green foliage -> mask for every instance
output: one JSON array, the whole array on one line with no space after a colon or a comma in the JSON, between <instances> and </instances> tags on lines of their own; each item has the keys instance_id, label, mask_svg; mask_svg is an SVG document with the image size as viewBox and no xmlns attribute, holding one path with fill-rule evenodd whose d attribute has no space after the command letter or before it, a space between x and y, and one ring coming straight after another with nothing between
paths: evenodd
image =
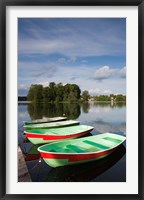
<instances>
[{"instance_id":1,"label":"green foliage","mask_svg":"<svg viewBox=\"0 0 144 200\"><path fill-rule=\"evenodd\" d=\"M86 90L84 90L82 94L82 98L84 102L87 102L89 100L90 96L88 91Z\"/></svg>"},{"instance_id":2,"label":"green foliage","mask_svg":"<svg viewBox=\"0 0 144 200\"><path fill-rule=\"evenodd\" d=\"M36 85L31 85L30 90L29 88L28 96L27 97L28 101L32 101L33 102L38 103L42 101L43 101L43 86L42 85L34 84Z\"/></svg>"},{"instance_id":3,"label":"green foliage","mask_svg":"<svg viewBox=\"0 0 144 200\"><path fill-rule=\"evenodd\" d=\"M126 101L126 96L124 96L120 94L116 95L115 99L116 97L116 101Z\"/></svg>"},{"instance_id":4,"label":"green foliage","mask_svg":"<svg viewBox=\"0 0 144 200\"><path fill-rule=\"evenodd\" d=\"M30 90L29 88L28 97L27 95L28 100L33 102L36 103L41 101L45 103L52 102L50 103L57 102L64 102L62 101L71 102L76 102L80 99L80 95L81 91L78 85L74 84L67 84L64 86L63 87L62 83L56 84L53 82L51 82L48 87L43 88L43 86L41 85L31 85Z\"/></svg>"},{"instance_id":5,"label":"green foliage","mask_svg":"<svg viewBox=\"0 0 144 200\"><path fill-rule=\"evenodd\" d=\"M45 87L43 90L43 99L44 103L50 102L51 100L51 95L50 88L49 87Z\"/></svg>"},{"instance_id":6,"label":"green foliage","mask_svg":"<svg viewBox=\"0 0 144 200\"><path fill-rule=\"evenodd\" d=\"M96 96L96 100L99 101L110 101L111 99L111 97L106 95L99 95L101 96Z\"/></svg>"},{"instance_id":7,"label":"green foliage","mask_svg":"<svg viewBox=\"0 0 144 200\"><path fill-rule=\"evenodd\" d=\"M104 95L100 95L95 97L95 100L98 101L109 101L113 100L115 102L125 102L126 100L126 96L121 94L113 95L115 94L110 94L110 96Z\"/></svg>"},{"instance_id":8,"label":"green foliage","mask_svg":"<svg viewBox=\"0 0 144 200\"><path fill-rule=\"evenodd\" d=\"M74 84L69 84L69 83L63 86L62 83L55 84L54 82L51 82L48 87L44 87L41 85L36 84L32 85L31 86L28 93L27 98L28 101L33 101L31 102L36 103L43 102L44 104L49 103L67 102L74 103L72 102L77 102L81 99L80 98L81 91L78 85ZM109 101L113 100L115 102L125 102L127 97L121 94L113 95L115 94L110 94L109 96L107 95L101 95L93 97L92 98L93 100L98 101ZM90 98L89 92L86 90L84 90L82 94L81 98L83 102L88 102L88 101Z\"/></svg>"}]
</instances>

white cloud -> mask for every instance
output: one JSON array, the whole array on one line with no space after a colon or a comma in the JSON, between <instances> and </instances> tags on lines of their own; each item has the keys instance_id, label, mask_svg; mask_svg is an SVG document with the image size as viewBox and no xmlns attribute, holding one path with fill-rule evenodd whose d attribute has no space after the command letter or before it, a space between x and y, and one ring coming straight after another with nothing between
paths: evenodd
<instances>
[{"instance_id":1,"label":"white cloud","mask_svg":"<svg viewBox=\"0 0 144 200\"><path fill-rule=\"evenodd\" d=\"M53 77L53 76L57 70L57 67L53 64L51 64L49 65L39 69L34 73L31 75L36 78L42 76L43 75L47 77Z\"/></svg>"},{"instance_id":2,"label":"white cloud","mask_svg":"<svg viewBox=\"0 0 144 200\"><path fill-rule=\"evenodd\" d=\"M63 57L58 59L58 63L64 65L62 64L74 63L76 61L77 57L76 56L72 56L72 57L65 59L67 58L63 58Z\"/></svg>"},{"instance_id":3,"label":"white cloud","mask_svg":"<svg viewBox=\"0 0 144 200\"><path fill-rule=\"evenodd\" d=\"M91 94L95 94L95 95L100 93L101 90L98 88L92 88L94 89L90 89L89 92Z\"/></svg>"},{"instance_id":4,"label":"white cloud","mask_svg":"<svg viewBox=\"0 0 144 200\"><path fill-rule=\"evenodd\" d=\"M42 87L46 87L49 86L49 82L47 81L43 82L36 83L42 85L44 86Z\"/></svg>"},{"instance_id":5,"label":"white cloud","mask_svg":"<svg viewBox=\"0 0 144 200\"><path fill-rule=\"evenodd\" d=\"M70 48L73 48L73 43L68 43L62 40L54 39L56 40L41 39L37 40L31 39L25 39L25 41L21 40L19 40L19 53L22 54L49 54L58 52L62 52L62 53L66 51Z\"/></svg>"},{"instance_id":6,"label":"white cloud","mask_svg":"<svg viewBox=\"0 0 144 200\"><path fill-rule=\"evenodd\" d=\"M112 91L108 89L98 88L92 88L94 89L90 89L89 92L90 94L95 95L108 95L112 94Z\"/></svg>"},{"instance_id":7,"label":"white cloud","mask_svg":"<svg viewBox=\"0 0 144 200\"><path fill-rule=\"evenodd\" d=\"M88 33L85 29L85 32L79 31L75 29L71 29L69 33L70 34L61 34L58 29L56 34L55 32L55 37L51 38L50 32L46 34L50 37L46 38L45 37L31 38L24 38L24 41L20 36L19 41L19 53L22 54L52 54L54 53L64 55L69 57L71 56L74 58L78 56L93 56L114 55L124 55L125 51L125 40L115 35L107 37L107 36L104 32L100 34L97 32L93 33L92 31L88 31Z\"/></svg>"},{"instance_id":8,"label":"white cloud","mask_svg":"<svg viewBox=\"0 0 144 200\"><path fill-rule=\"evenodd\" d=\"M77 58L76 56L72 56L71 58L70 56L69 62L74 62L78 59Z\"/></svg>"},{"instance_id":9,"label":"white cloud","mask_svg":"<svg viewBox=\"0 0 144 200\"><path fill-rule=\"evenodd\" d=\"M52 39L59 36L59 37L64 38L80 36L82 37L85 36L85 38L89 39L88 35L92 38L102 41L105 43L108 42L113 44L125 39L125 22L123 25L118 22L122 19L117 19L118 24L112 20L96 18L90 19L86 18L82 19L75 18L75 19L62 18L64 19L50 18L38 19L38 22L32 19L31 19L21 18L23 19L19 19L19 23L21 23L21 27L23 24L23 26L19 31L21 37L27 35L25 36L38 39L45 38L50 38Z\"/></svg>"},{"instance_id":10,"label":"white cloud","mask_svg":"<svg viewBox=\"0 0 144 200\"><path fill-rule=\"evenodd\" d=\"M126 67L124 67L119 71L120 77L125 78L126 78Z\"/></svg>"},{"instance_id":11,"label":"white cloud","mask_svg":"<svg viewBox=\"0 0 144 200\"><path fill-rule=\"evenodd\" d=\"M59 58L58 61L59 64L66 64L67 62L68 61L64 58Z\"/></svg>"},{"instance_id":12,"label":"white cloud","mask_svg":"<svg viewBox=\"0 0 144 200\"><path fill-rule=\"evenodd\" d=\"M54 82L57 84L61 82L64 84L69 83L76 84L80 86L81 91L86 90L88 90L91 95L109 94L111 93L115 94L118 93L125 94L126 92L126 79L122 78L120 78L120 71L124 68L118 69L120 68L111 68L107 66L103 66L106 67L107 77L109 78L105 78L104 81L99 81L99 79L94 79L94 75L96 70L98 69L94 66L88 66L90 65L82 66L77 65L73 66L70 62L69 64L65 66L61 65L60 67L57 62L57 61L54 63L44 63L45 67L41 67L42 63L39 63L35 64L35 62L23 62L19 63L19 66L21 70L21 73L19 73L19 87L21 87L21 89L26 88L26 85L30 86L32 84L40 84L44 85L44 87L48 85L50 82ZM43 75L35 77L31 76L36 73L41 73L42 71ZM101 77L106 77L106 75L102 74ZM58 65L56 68L52 66L55 66ZM47 66L51 66L51 67L50 68Z\"/></svg>"},{"instance_id":13,"label":"white cloud","mask_svg":"<svg viewBox=\"0 0 144 200\"><path fill-rule=\"evenodd\" d=\"M116 68L118 69L111 68L108 66L104 66L96 70L94 75L94 79L100 81L107 79L109 79L113 77L122 78L126 78L126 67L124 67L120 69Z\"/></svg>"},{"instance_id":14,"label":"white cloud","mask_svg":"<svg viewBox=\"0 0 144 200\"><path fill-rule=\"evenodd\" d=\"M26 84L19 84L18 88L24 90L28 89L30 87Z\"/></svg>"},{"instance_id":15,"label":"white cloud","mask_svg":"<svg viewBox=\"0 0 144 200\"><path fill-rule=\"evenodd\" d=\"M108 79L109 78L114 74L115 70L114 69L110 69L110 67L108 66L104 66L96 70L94 77L94 79L99 80Z\"/></svg>"},{"instance_id":16,"label":"white cloud","mask_svg":"<svg viewBox=\"0 0 144 200\"><path fill-rule=\"evenodd\" d=\"M112 91L108 89L106 90L105 91L104 89L103 94L108 95L112 94Z\"/></svg>"},{"instance_id":17,"label":"white cloud","mask_svg":"<svg viewBox=\"0 0 144 200\"><path fill-rule=\"evenodd\" d=\"M80 62L84 63L87 63L87 60L83 60Z\"/></svg>"}]
</instances>

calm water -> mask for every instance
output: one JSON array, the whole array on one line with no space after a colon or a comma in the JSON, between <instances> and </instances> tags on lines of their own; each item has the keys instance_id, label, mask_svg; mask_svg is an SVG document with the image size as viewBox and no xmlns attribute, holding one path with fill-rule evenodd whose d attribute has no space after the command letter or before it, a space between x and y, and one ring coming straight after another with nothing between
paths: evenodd
<instances>
[{"instance_id":1,"label":"calm water","mask_svg":"<svg viewBox=\"0 0 144 200\"><path fill-rule=\"evenodd\" d=\"M126 136L126 108L125 104L120 104L112 105L108 103L106 104L103 103L97 104L92 103L79 105L80 104L58 104L54 105L50 104L45 105L41 104L37 105L29 104L22 104L22 103L18 105L18 141L23 153L30 175L33 182L97 182L126 182L126 142L122 145L113 153L109 156L100 160L84 164L53 168L49 167L44 161L40 159L40 155L37 150L38 145L33 145L27 140L23 134L23 121L32 119L36 119L44 117L52 117L65 115L68 119L74 119L80 121L81 124L90 125L94 127L93 131L86 136L91 135L99 134L105 132L111 132Z\"/></svg>"}]
</instances>

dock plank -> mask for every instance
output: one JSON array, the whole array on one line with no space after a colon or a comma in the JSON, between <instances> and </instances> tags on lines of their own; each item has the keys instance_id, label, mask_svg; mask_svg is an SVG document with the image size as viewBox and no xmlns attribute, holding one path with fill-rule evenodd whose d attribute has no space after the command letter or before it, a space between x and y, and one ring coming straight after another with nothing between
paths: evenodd
<instances>
[{"instance_id":1,"label":"dock plank","mask_svg":"<svg viewBox=\"0 0 144 200\"><path fill-rule=\"evenodd\" d=\"M18 182L31 182L31 178L27 168L26 163L25 161L20 147L18 147Z\"/></svg>"}]
</instances>

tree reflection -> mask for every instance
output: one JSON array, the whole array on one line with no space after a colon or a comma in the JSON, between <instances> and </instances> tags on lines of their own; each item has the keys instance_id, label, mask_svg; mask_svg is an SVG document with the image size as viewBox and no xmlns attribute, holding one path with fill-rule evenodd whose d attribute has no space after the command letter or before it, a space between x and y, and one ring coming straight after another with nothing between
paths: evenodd
<instances>
[{"instance_id":1,"label":"tree reflection","mask_svg":"<svg viewBox=\"0 0 144 200\"><path fill-rule=\"evenodd\" d=\"M77 119L80 115L80 105L77 103L31 103L30 105L29 103L27 109L30 116L32 120L35 119L40 119L44 117L52 117L61 116L65 116L69 119Z\"/></svg>"},{"instance_id":2,"label":"tree reflection","mask_svg":"<svg viewBox=\"0 0 144 200\"><path fill-rule=\"evenodd\" d=\"M32 104L28 104L27 108L29 115L33 121L34 118L35 119L41 119L43 116L43 105L40 103L30 103Z\"/></svg>"},{"instance_id":3,"label":"tree reflection","mask_svg":"<svg viewBox=\"0 0 144 200\"><path fill-rule=\"evenodd\" d=\"M113 102L115 103L107 102L97 102L93 104L95 105L93 106L98 107L107 107L114 108L118 107L119 108L127 106L126 105L126 103L124 102L118 102L120 103Z\"/></svg>"},{"instance_id":4,"label":"tree reflection","mask_svg":"<svg viewBox=\"0 0 144 200\"><path fill-rule=\"evenodd\" d=\"M77 119L80 115L81 113L80 108L82 108L83 113L89 113L90 107L91 107L91 103L81 103L83 104L75 103L29 103L27 107L28 112L32 120L35 119L40 119L44 117L52 117L61 116L65 116L69 119ZM111 103L98 102L96 103L92 103L93 107L108 107L113 108L117 107L119 108L124 107L127 105L124 103L114 103L112 106Z\"/></svg>"},{"instance_id":5,"label":"tree reflection","mask_svg":"<svg viewBox=\"0 0 144 200\"><path fill-rule=\"evenodd\" d=\"M90 105L87 101L86 103L84 103L80 106L82 106L82 109L84 113L88 113L90 109Z\"/></svg>"},{"instance_id":6,"label":"tree reflection","mask_svg":"<svg viewBox=\"0 0 144 200\"><path fill-rule=\"evenodd\" d=\"M80 110L80 105L79 104L71 103L72 104L68 103L64 103L66 104L63 104L63 111L64 115L68 117L68 119L75 119L79 117L81 113Z\"/></svg>"}]
</instances>

